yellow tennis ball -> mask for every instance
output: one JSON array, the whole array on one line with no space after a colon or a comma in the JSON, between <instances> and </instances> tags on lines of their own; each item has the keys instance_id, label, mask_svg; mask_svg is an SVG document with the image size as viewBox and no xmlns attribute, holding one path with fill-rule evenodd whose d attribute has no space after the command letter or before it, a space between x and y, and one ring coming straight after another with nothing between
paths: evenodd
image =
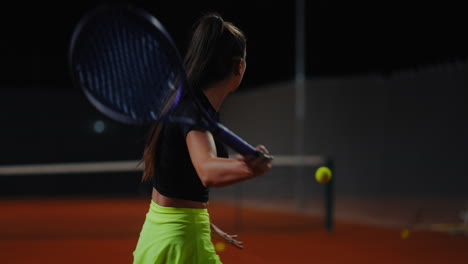
<instances>
[{"instance_id":1,"label":"yellow tennis ball","mask_svg":"<svg viewBox=\"0 0 468 264\"><path fill-rule=\"evenodd\" d=\"M215 245L215 250L220 253L224 251L225 249L225 244L222 242L217 242Z\"/></svg>"},{"instance_id":2,"label":"yellow tennis ball","mask_svg":"<svg viewBox=\"0 0 468 264\"><path fill-rule=\"evenodd\" d=\"M411 232L407 229L403 229L401 233L401 238L404 240L408 238L410 233Z\"/></svg>"},{"instance_id":3,"label":"yellow tennis ball","mask_svg":"<svg viewBox=\"0 0 468 264\"><path fill-rule=\"evenodd\" d=\"M332 178L332 174L331 170L327 167L325 166L321 166L323 167L320 167L316 170L315 175L316 180L320 183L325 183L329 181Z\"/></svg>"}]
</instances>

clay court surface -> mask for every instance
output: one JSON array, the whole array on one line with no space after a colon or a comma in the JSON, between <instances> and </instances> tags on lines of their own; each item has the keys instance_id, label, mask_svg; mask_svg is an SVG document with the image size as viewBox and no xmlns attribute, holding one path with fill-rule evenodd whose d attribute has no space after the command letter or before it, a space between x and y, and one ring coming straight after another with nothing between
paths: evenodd
<instances>
[{"instance_id":1,"label":"clay court surface","mask_svg":"<svg viewBox=\"0 0 468 264\"><path fill-rule=\"evenodd\" d=\"M273 210L244 208L240 211L229 204L211 203L210 214L213 222L230 233L238 231L240 240L245 242L245 249L242 250L229 246L220 254L223 263L319 263L425 263L468 263L468 236L412 229L407 239L401 239L402 226L398 225L381 225L359 224L354 221L337 219L333 233L327 233L324 228L323 217ZM116 263L131 263L133 250L149 204L149 199L131 199L123 198L101 199L82 198L80 199L34 199L4 200L0 201L0 263ZM239 211L243 217L239 223Z\"/></svg>"}]
</instances>

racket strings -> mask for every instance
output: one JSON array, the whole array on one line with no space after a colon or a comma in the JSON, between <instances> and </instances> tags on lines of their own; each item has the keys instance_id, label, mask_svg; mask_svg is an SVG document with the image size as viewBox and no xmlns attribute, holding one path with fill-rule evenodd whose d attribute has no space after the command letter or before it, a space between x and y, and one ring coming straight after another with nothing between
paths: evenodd
<instances>
[{"instance_id":1,"label":"racket strings","mask_svg":"<svg viewBox=\"0 0 468 264\"><path fill-rule=\"evenodd\" d=\"M83 29L80 40L75 48L76 57L75 68L83 87L107 107L120 114L128 116L137 121L157 119L171 109L170 105L174 100L178 91L177 82L183 68L171 59L175 55L174 48L159 32L150 29L135 17L120 14L116 12L112 12L107 15L99 15Z\"/></svg>"}]
</instances>

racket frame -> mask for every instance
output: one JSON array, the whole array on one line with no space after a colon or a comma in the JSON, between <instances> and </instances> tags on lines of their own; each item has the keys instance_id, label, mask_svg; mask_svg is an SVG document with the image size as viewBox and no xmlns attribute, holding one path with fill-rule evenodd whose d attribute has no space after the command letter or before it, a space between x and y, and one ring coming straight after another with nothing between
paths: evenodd
<instances>
[{"instance_id":1,"label":"racket frame","mask_svg":"<svg viewBox=\"0 0 468 264\"><path fill-rule=\"evenodd\" d=\"M184 89L188 90L189 95L195 104L196 108L203 117L203 121L202 125L216 137L220 138L226 144L242 155L258 156L260 155L267 159L273 159L272 156L259 151L221 124L212 119L201 103L200 100L188 83L182 58L173 40L160 21L149 13L141 9L128 5L115 5L105 4L97 7L87 13L79 22L75 28L72 37L68 56L69 60L69 67L73 82L77 86L83 90L88 100L102 113L115 120L130 124L141 125L147 124L144 122L139 122L127 115L118 112L108 107L101 102L89 91L83 87L77 76L77 73L73 70L74 66L74 54L75 46L79 39L85 27L89 25L90 21L107 9L121 8L123 12L127 12L148 24L148 28L155 30L157 34L162 33L173 49L173 53L175 54L175 58L171 58L172 62L176 64L181 70L180 82L179 80L177 91L173 98L168 110L160 117L153 121L193 123L187 118L170 117L173 111L179 103Z\"/></svg>"}]
</instances>

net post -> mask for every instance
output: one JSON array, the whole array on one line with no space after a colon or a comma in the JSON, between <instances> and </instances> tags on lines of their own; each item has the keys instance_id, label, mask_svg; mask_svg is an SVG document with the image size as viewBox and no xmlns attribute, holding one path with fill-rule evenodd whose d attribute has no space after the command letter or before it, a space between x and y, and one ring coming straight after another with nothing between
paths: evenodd
<instances>
[{"instance_id":1,"label":"net post","mask_svg":"<svg viewBox=\"0 0 468 264\"><path fill-rule=\"evenodd\" d=\"M300 163L296 170L296 209L302 212L305 208L305 191L304 186L305 182L304 175L304 163L303 161L305 141L304 133L305 125L305 109L306 105L305 98L305 78L306 80L305 66L305 0L295 0L295 27L296 31L295 38L295 83L294 87L295 103L294 102L295 110L295 126L294 130L295 146L295 154L300 158Z\"/></svg>"},{"instance_id":2,"label":"net post","mask_svg":"<svg viewBox=\"0 0 468 264\"><path fill-rule=\"evenodd\" d=\"M336 177L336 174L334 168L334 161L333 159L329 157L326 162L326 166L332 171L332 177L325 185L325 200L324 198L325 204L325 227L327 231L328 232L332 232L334 227L334 185Z\"/></svg>"}]
</instances>

